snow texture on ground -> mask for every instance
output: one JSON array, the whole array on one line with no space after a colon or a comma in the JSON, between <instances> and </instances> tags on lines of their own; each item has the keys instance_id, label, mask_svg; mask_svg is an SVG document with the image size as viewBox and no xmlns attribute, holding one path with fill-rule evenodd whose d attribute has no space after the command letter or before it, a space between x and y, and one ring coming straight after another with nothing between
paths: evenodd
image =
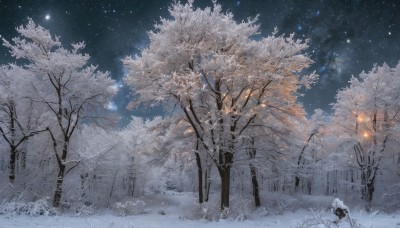
<instances>
[{"instance_id":1,"label":"snow texture on ground","mask_svg":"<svg viewBox=\"0 0 400 228\"><path fill-rule=\"evenodd\" d=\"M168 215L152 214L132 216L120 217L108 214L102 215L84 217L62 216L44 216L34 217L28 216L0 217L0 228L24 227L35 228L43 228L47 227L62 228L117 228L179 228L196 227L200 228L215 227L221 228L226 227L232 228L253 227L262 228L260 227L279 228L292 228L300 227L308 219L313 218L313 213L309 211L300 211L292 213L286 213L283 215L268 215L264 217L253 218L245 221L238 221L222 220L218 222L213 222L202 220L186 220L174 215ZM364 228L400 228L400 213L390 214L386 214L377 212L373 213L360 212L356 212L352 215ZM320 218L333 220L334 216L329 212L324 212L320 214ZM346 223L341 223L338 227L349 227ZM322 224L314 227L325 227Z\"/></svg>"}]
</instances>

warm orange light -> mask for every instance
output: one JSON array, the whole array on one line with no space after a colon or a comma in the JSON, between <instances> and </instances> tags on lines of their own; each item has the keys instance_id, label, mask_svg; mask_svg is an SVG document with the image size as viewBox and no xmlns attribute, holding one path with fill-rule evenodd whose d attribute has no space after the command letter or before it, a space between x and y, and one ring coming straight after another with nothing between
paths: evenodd
<instances>
[{"instance_id":1,"label":"warm orange light","mask_svg":"<svg viewBox=\"0 0 400 228\"><path fill-rule=\"evenodd\" d=\"M368 132L364 132L362 136L365 138L369 138L370 136Z\"/></svg>"},{"instance_id":2,"label":"warm orange light","mask_svg":"<svg viewBox=\"0 0 400 228\"><path fill-rule=\"evenodd\" d=\"M361 114L357 116L357 121L361 123L362 122L364 122L368 119L362 114Z\"/></svg>"}]
</instances>

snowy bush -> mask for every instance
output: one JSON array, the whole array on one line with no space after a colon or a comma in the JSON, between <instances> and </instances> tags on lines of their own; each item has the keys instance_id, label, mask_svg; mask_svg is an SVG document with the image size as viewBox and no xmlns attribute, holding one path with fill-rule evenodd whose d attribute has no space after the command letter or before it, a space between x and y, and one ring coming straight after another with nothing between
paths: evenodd
<instances>
[{"instance_id":1,"label":"snowy bush","mask_svg":"<svg viewBox=\"0 0 400 228\"><path fill-rule=\"evenodd\" d=\"M11 216L21 215L36 216L52 216L57 215L57 211L53 207L48 204L47 199L40 199L35 202L27 202L29 203L13 201L11 202L6 202L1 205L0 206L0 215Z\"/></svg>"},{"instance_id":2,"label":"snowy bush","mask_svg":"<svg viewBox=\"0 0 400 228\"><path fill-rule=\"evenodd\" d=\"M216 220L219 219L215 216L218 215L220 213L219 202L217 201L212 200L201 204L199 208L199 215L201 219L204 219L210 221Z\"/></svg>"},{"instance_id":3,"label":"snowy bush","mask_svg":"<svg viewBox=\"0 0 400 228\"><path fill-rule=\"evenodd\" d=\"M233 197L232 198L230 211L230 218L235 219L233 220L244 221L248 219L249 219L254 209L254 204L253 200L248 199L244 199L243 196L238 195Z\"/></svg>"},{"instance_id":4,"label":"snowy bush","mask_svg":"<svg viewBox=\"0 0 400 228\"><path fill-rule=\"evenodd\" d=\"M338 199L336 197L332 203L332 210L335 215L338 216L339 220L340 220L345 217L350 217L350 211L348 207L343 203L344 202Z\"/></svg>"},{"instance_id":5,"label":"snowy bush","mask_svg":"<svg viewBox=\"0 0 400 228\"><path fill-rule=\"evenodd\" d=\"M295 198L292 196L284 194L272 194L270 195L274 197L270 200L268 200L272 203L267 205L269 205L269 211L274 214L278 214L281 215L287 211L292 211L296 210L300 208L304 208L304 204L299 200Z\"/></svg>"},{"instance_id":6,"label":"snowy bush","mask_svg":"<svg viewBox=\"0 0 400 228\"><path fill-rule=\"evenodd\" d=\"M312 218L308 218L300 222L299 226L297 227L304 228L330 228L337 227L337 225L333 223L334 222L330 220L325 218L322 218L321 213L315 213L315 212L311 210L312 214L313 214Z\"/></svg>"},{"instance_id":7,"label":"snowy bush","mask_svg":"<svg viewBox=\"0 0 400 228\"><path fill-rule=\"evenodd\" d=\"M299 227L303 228L327 228L340 227L345 228L343 227L356 228L362 228L363 226L354 219L351 218L350 213L350 209L340 200L336 198L331 204L332 212L338 217L335 219L328 219L321 216L322 212L316 213L311 209L312 217L305 219L300 222Z\"/></svg>"},{"instance_id":8,"label":"snowy bush","mask_svg":"<svg viewBox=\"0 0 400 228\"><path fill-rule=\"evenodd\" d=\"M254 211L253 201L248 199L244 199L239 195L232 197L230 208L226 208L225 210L221 211L220 206L220 202L217 200L211 200L200 205L199 209L199 213L197 217L210 221L229 220L244 221L250 218ZM259 209L256 213L264 215L268 213L264 207Z\"/></svg>"},{"instance_id":9,"label":"snowy bush","mask_svg":"<svg viewBox=\"0 0 400 228\"><path fill-rule=\"evenodd\" d=\"M317 211L328 211L331 203L335 198L331 196L324 196L308 195L300 194L292 195L281 193L272 192L274 193L264 192L263 194L265 195L262 202L262 205L265 206L268 214L273 214L278 215L283 214L287 212L294 212L298 210L307 210L311 208Z\"/></svg>"},{"instance_id":10,"label":"snowy bush","mask_svg":"<svg viewBox=\"0 0 400 228\"><path fill-rule=\"evenodd\" d=\"M340 222L346 223L352 228L358 228L362 227L354 218L353 220L350 213L350 209L340 200L336 198L332 203L332 211L338 218L339 219L333 222L336 224L342 223Z\"/></svg>"},{"instance_id":11,"label":"snowy bush","mask_svg":"<svg viewBox=\"0 0 400 228\"><path fill-rule=\"evenodd\" d=\"M147 214L151 213L147 210L146 209L146 203L143 201L138 199L136 200L131 200L124 202L118 202L113 205L112 204L112 208L119 216L138 215L143 214Z\"/></svg>"},{"instance_id":12,"label":"snowy bush","mask_svg":"<svg viewBox=\"0 0 400 228\"><path fill-rule=\"evenodd\" d=\"M75 202L63 203L62 205L62 209L64 209L60 212L72 213L73 216L87 216L95 214L97 209L93 204L88 204L86 200L86 202L81 202L73 201Z\"/></svg>"},{"instance_id":13,"label":"snowy bush","mask_svg":"<svg viewBox=\"0 0 400 228\"><path fill-rule=\"evenodd\" d=\"M270 212L269 211L266 207L261 207L263 206L259 207L255 210L254 214L259 217L264 217L268 215L269 215Z\"/></svg>"}]
</instances>

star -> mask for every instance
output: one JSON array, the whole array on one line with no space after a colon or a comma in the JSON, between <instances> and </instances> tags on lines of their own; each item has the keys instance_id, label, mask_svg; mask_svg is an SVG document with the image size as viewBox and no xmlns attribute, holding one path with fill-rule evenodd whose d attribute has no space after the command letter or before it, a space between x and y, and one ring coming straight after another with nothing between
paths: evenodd
<instances>
[{"instance_id":1,"label":"star","mask_svg":"<svg viewBox=\"0 0 400 228\"><path fill-rule=\"evenodd\" d=\"M297 26L297 31L300 31L304 28L300 25Z\"/></svg>"},{"instance_id":2,"label":"star","mask_svg":"<svg viewBox=\"0 0 400 228\"><path fill-rule=\"evenodd\" d=\"M348 44L352 42L350 41L352 40L348 39L346 41Z\"/></svg>"},{"instance_id":3,"label":"star","mask_svg":"<svg viewBox=\"0 0 400 228\"><path fill-rule=\"evenodd\" d=\"M45 20L50 20L50 18L51 18L49 14L48 13L45 17Z\"/></svg>"}]
</instances>

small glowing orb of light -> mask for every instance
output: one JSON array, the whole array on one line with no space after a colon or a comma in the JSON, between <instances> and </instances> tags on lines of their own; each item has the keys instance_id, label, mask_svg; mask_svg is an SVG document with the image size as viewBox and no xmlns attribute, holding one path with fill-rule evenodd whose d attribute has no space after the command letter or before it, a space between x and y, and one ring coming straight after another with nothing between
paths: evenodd
<instances>
[{"instance_id":1,"label":"small glowing orb of light","mask_svg":"<svg viewBox=\"0 0 400 228\"><path fill-rule=\"evenodd\" d=\"M49 14L48 13L45 17L45 20L50 20L50 18L51 18Z\"/></svg>"},{"instance_id":2,"label":"small glowing orb of light","mask_svg":"<svg viewBox=\"0 0 400 228\"><path fill-rule=\"evenodd\" d=\"M117 111L118 109L117 105L113 102L111 102L107 105L107 109L113 111Z\"/></svg>"},{"instance_id":3,"label":"small glowing orb of light","mask_svg":"<svg viewBox=\"0 0 400 228\"><path fill-rule=\"evenodd\" d=\"M362 136L365 138L369 138L370 136L368 132L364 132Z\"/></svg>"}]
</instances>

